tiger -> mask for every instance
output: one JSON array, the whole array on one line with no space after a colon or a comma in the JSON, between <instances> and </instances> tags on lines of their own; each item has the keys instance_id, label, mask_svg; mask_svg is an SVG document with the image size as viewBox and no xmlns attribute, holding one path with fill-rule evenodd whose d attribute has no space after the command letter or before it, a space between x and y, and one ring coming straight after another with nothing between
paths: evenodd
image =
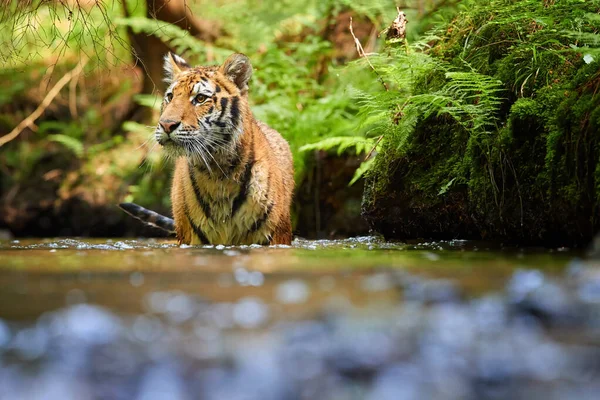
<instances>
[{"instance_id":1,"label":"tiger","mask_svg":"<svg viewBox=\"0 0 600 400\"><path fill-rule=\"evenodd\" d=\"M132 203L119 204L122 209L145 223L174 233L180 245L258 245L292 244L292 228L290 211L294 187L294 175L292 154L289 145L280 133L254 118L248 102L249 81L253 71L249 57L238 53L230 55L222 65L191 67L182 57L168 52L164 60L165 80L168 86L164 94L159 120L154 133L155 139L168 157L175 159L175 167L171 189L173 220Z\"/></svg>"}]
</instances>

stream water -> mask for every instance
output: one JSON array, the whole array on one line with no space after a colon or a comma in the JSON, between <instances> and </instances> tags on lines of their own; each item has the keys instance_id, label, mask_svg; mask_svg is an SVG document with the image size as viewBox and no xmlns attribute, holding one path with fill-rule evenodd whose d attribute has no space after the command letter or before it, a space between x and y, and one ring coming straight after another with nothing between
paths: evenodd
<instances>
[{"instance_id":1,"label":"stream water","mask_svg":"<svg viewBox=\"0 0 600 400\"><path fill-rule=\"evenodd\" d=\"M371 236L338 241L295 241L292 246L193 247L176 245L173 241L141 240L28 240L0 242L0 399L246 399L250 400L311 399L597 399L600 392L600 267L570 251L492 247L487 244L461 241L422 243L387 243Z\"/></svg>"}]
</instances>

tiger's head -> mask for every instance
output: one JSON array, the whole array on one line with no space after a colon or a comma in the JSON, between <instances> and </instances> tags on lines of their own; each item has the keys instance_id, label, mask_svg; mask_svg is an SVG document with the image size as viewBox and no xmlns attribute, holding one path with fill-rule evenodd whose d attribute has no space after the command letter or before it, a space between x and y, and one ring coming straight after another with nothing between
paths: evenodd
<instances>
[{"instance_id":1,"label":"tiger's head","mask_svg":"<svg viewBox=\"0 0 600 400\"><path fill-rule=\"evenodd\" d=\"M252 74L252 68L248 57L242 54L233 54L221 66L191 67L182 57L169 53L165 57L164 67L168 86L164 96L160 118L155 131L155 138L170 156L185 156L193 160L206 162L221 154L231 153L237 140L243 131L243 120L248 110L246 98L248 90L248 82Z\"/></svg>"}]
</instances>

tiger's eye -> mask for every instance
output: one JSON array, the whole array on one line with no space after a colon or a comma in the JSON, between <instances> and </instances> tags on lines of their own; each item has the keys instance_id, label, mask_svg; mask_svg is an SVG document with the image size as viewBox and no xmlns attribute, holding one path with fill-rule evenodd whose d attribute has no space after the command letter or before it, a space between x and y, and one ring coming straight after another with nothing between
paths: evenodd
<instances>
[{"instance_id":1,"label":"tiger's eye","mask_svg":"<svg viewBox=\"0 0 600 400\"><path fill-rule=\"evenodd\" d=\"M173 98L173 94L174 93L170 92L166 94L166 102L169 103Z\"/></svg>"},{"instance_id":2,"label":"tiger's eye","mask_svg":"<svg viewBox=\"0 0 600 400\"><path fill-rule=\"evenodd\" d=\"M204 103L207 99L208 101L208 96L202 94L198 94L194 99L195 104L198 105Z\"/></svg>"}]
</instances>

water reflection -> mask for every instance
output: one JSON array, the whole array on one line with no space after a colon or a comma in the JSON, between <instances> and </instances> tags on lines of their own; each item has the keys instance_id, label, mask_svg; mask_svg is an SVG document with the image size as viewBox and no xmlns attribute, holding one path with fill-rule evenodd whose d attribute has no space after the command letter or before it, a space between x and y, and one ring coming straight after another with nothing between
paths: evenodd
<instances>
[{"instance_id":1,"label":"water reflection","mask_svg":"<svg viewBox=\"0 0 600 400\"><path fill-rule=\"evenodd\" d=\"M170 242L60 240L2 244L0 255L0 399L250 399L295 400L312 399L595 399L600 388L600 271L597 265L545 253L471 252L468 243L389 244L371 237L339 242L298 242L292 248L181 248Z\"/></svg>"}]
</instances>

